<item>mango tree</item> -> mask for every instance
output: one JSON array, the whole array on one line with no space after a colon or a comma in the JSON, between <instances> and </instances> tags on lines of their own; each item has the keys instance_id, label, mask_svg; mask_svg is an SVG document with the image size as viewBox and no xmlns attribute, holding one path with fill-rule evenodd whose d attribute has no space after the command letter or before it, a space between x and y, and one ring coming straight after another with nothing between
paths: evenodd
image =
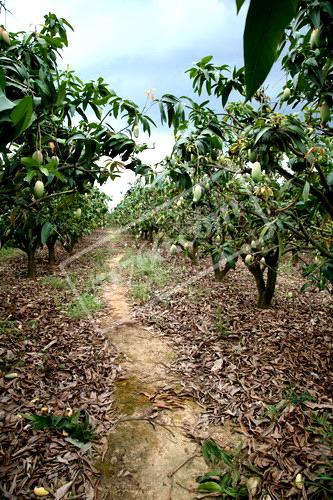
<instances>
[{"instance_id":1,"label":"mango tree","mask_svg":"<svg viewBox=\"0 0 333 500\"><path fill-rule=\"evenodd\" d=\"M34 277L35 271L33 263L36 250L48 238L44 206L56 197L90 190L95 181L100 184L117 175L120 163L112 161L116 157L130 169L144 168L135 156L136 146L133 136L134 129L140 125L149 132L152 120L140 112L137 105L116 95L100 77L94 82L83 83L71 70L61 71L57 65L57 57L60 50L68 44L66 28L72 29L66 20L57 18L53 13L45 16L45 23L39 32L10 34L10 46L2 40L0 48L0 117L2 124L0 135L0 154L2 159L0 171L0 201L4 212L8 213L12 224L11 238L24 233L24 238L16 243L22 245L28 256L28 274ZM124 124L121 132L117 132L108 121L112 117L117 118L120 113ZM99 161L103 156L107 161L101 165ZM95 118L88 120L88 113Z\"/></svg>"}]
</instances>

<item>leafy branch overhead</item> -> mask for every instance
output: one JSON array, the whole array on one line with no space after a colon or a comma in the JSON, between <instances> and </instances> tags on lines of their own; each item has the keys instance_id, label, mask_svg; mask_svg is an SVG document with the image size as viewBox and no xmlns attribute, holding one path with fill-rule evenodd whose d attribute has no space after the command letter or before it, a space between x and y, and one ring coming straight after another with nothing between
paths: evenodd
<instances>
[{"instance_id":1,"label":"leafy branch overhead","mask_svg":"<svg viewBox=\"0 0 333 500\"><path fill-rule=\"evenodd\" d=\"M245 79L246 89L246 98L250 99L264 82L280 53L281 44L285 30L295 16L297 11L298 0L279 0L278 2L274 0L251 0L247 14L243 40L244 48ZM236 0L237 7L238 13L245 0Z\"/></svg>"}]
</instances>

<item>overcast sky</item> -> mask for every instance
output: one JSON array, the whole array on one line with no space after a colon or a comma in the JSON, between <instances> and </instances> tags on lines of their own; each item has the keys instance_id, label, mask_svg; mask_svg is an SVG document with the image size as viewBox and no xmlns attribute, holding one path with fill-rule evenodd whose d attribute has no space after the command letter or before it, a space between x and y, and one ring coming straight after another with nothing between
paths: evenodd
<instances>
[{"instance_id":1,"label":"overcast sky","mask_svg":"<svg viewBox=\"0 0 333 500\"><path fill-rule=\"evenodd\" d=\"M69 37L69 47L63 54L63 66L69 64L83 79L88 80L103 76L120 96L131 99L142 105L145 100L144 89L155 88L157 97L167 92L177 95L189 95L191 91L191 84L189 79L184 73L194 62L209 54L213 56L218 64L243 65L242 47L242 36L246 8L237 16L234 0L41 0L7 0L6 5L13 15L7 15L7 29L11 31L34 28L43 22L43 15L48 12L54 12L57 16L66 18L73 26L75 30ZM163 128L153 134L151 141L156 143L156 151L148 151L143 160L155 163L160 160L172 149L172 134ZM117 184L112 191L120 190Z\"/></svg>"}]
</instances>

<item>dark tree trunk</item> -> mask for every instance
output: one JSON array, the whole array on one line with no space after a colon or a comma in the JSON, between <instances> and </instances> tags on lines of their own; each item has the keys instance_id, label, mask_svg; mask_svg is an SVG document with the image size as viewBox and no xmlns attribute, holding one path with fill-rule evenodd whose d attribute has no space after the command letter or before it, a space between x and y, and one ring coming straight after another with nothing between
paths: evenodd
<instances>
[{"instance_id":1,"label":"dark tree trunk","mask_svg":"<svg viewBox=\"0 0 333 500\"><path fill-rule=\"evenodd\" d=\"M47 242L48 252L48 262L51 268L52 267L54 266L56 262L56 258L55 251L56 240L53 239Z\"/></svg>"},{"instance_id":2,"label":"dark tree trunk","mask_svg":"<svg viewBox=\"0 0 333 500\"><path fill-rule=\"evenodd\" d=\"M33 248L31 248L26 251L28 259L27 276L30 278L35 279L36 277L36 268L35 253L35 249Z\"/></svg>"},{"instance_id":3,"label":"dark tree trunk","mask_svg":"<svg viewBox=\"0 0 333 500\"><path fill-rule=\"evenodd\" d=\"M264 295L263 300L263 307L270 307L275 291L277 279L278 268L279 252L277 251L266 257L266 261L268 265L267 273L267 277Z\"/></svg>"},{"instance_id":4,"label":"dark tree trunk","mask_svg":"<svg viewBox=\"0 0 333 500\"><path fill-rule=\"evenodd\" d=\"M222 282L229 271L232 267L227 261L223 269L220 269L220 257L218 253L216 253L212 252L211 255L213 266L215 280L219 282Z\"/></svg>"},{"instance_id":5,"label":"dark tree trunk","mask_svg":"<svg viewBox=\"0 0 333 500\"><path fill-rule=\"evenodd\" d=\"M251 265L247 267L253 276L254 276L257 288L258 295L258 299L257 304L259 308L264 308L264 298L266 286L263 273L262 271L259 263L256 262Z\"/></svg>"},{"instance_id":6,"label":"dark tree trunk","mask_svg":"<svg viewBox=\"0 0 333 500\"><path fill-rule=\"evenodd\" d=\"M198 248L199 248L198 244L194 241L192 246L192 250L189 252L189 256L191 260L192 265L198 265Z\"/></svg>"},{"instance_id":7,"label":"dark tree trunk","mask_svg":"<svg viewBox=\"0 0 333 500\"><path fill-rule=\"evenodd\" d=\"M267 275L266 282L264 276L264 272L258 262L255 262L247 267L255 279L257 288L258 296L257 306L260 308L268 308L271 306L272 300L274 296L276 286L278 267L279 255L279 251L277 250L270 253L265 257L267 265Z\"/></svg>"}]
</instances>

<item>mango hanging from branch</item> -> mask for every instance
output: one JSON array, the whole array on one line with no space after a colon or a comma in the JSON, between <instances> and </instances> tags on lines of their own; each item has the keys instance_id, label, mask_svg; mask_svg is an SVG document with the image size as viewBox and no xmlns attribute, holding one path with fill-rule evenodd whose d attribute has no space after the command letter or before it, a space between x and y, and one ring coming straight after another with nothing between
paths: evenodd
<instances>
[{"instance_id":1,"label":"mango hanging from branch","mask_svg":"<svg viewBox=\"0 0 333 500\"><path fill-rule=\"evenodd\" d=\"M198 183L193 189L193 200L194 202L198 202L200 199L202 195L202 188Z\"/></svg>"},{"instance_id":2,"label":"mango hanging from branch","mask_svg":"<svg viewBox=\"0 0 333 500\"><path fill-rule=\"evenodd\" d=\"M134 128L132 129L134 137L137 138L139 137L139 128L138 124L136 124L132 127Z\"/></svg>"},{"instance_id":3,"label":"mango hanging from branch","mask_svg":"<svg viewBox=\"0 0 333 500\"><path fill-rule=\"evenodd\" d=\"M43 154L41 150L37 150L32 154L32 158L38 162L40 165L43 161Z\"/></svg>"},{"instance_id":4,"label":"mango hanging from branch","mask_svg":"<svg viewBox=\"0 0 333 500\"><path fill-rule=\"evenodd\" d=\"M0 32L0 39L1 37L3 41L8 45L12 44L11 43L10 38L8 32L4 29L2 28Z\"/></svg>"},{"instance_id":5,"label":"mango hanging from branch","mask_svg":"<svg viewBox=\"0 0 333 500\"><path fill-rule=\"evenodd\" d=\"M283 95L282 96L283 100L287 100L289 99L291 95L291 91L289 87L285 87L283 91Z\"/></svg>"},{"instance_id":6,"label":"mango hanging from branch","mask_svg":"<svg viewBox=\"0 0 333 500\"><path fill-rule=\"evenodd\" d=\"M315 49L315 48L319 47L320 43L320 29L318 28L316 28L312 30L310 38L310 45L311 49Z\"/></svg>"},{"instance_id":7,"label":"mango hanging from branch","mask_svg":"<svg viewBox=\"0 0 333 500\"><path fill-rule=\"evenodd\" d=\"M327 103L325 101L321 104L320 109L320 115L322 123L326 123L329 122L330 118L330 109Z\"/></svg>"},{"instance_id":8,"label":"mango hanging from branch","mask_svg":"<svg viewBox=\"0 0 333 500\"><path fill-rule=\"evenodd\" d=\"M255 162L257 157L257 156L256 152L250 149L248 151L248 158L250 162Z\"/></svg>"},{"instance_id":9,"label":"mango hanging from branch","mask_svg":"<svg viewBox=\"0 0 333 500\"><path fill-rule=\"evenodd\" d=\"M246 255L245 259L245 263L247 266L251 266L249 265L253 264L254 260L253 256L251 254L247 254L249 255Z\"/></svg>"},{"instance_id":10,"label":"mango hanging from branch","mask_svg":"<svg viewBox=\"0 0 333 500\"><path fill-rule=\"evenodd\" d=\"M260 182L262 177L262 175L261 164L257 161L253 163L251 169L251 176L254 182Z\"/></svg>"},{"instance_id":11,"label":"mango hanging from branch","mask_svg":"<svg viewBox=\"0 0 333 500\"><path fill-rule=\"evenodd\" d=\"M38 180L37 180L34 186L34 188L33 190L35 198L38 199L43 197L45 190L44 184L42 181Z\"/></svg>"}]
</instances>

